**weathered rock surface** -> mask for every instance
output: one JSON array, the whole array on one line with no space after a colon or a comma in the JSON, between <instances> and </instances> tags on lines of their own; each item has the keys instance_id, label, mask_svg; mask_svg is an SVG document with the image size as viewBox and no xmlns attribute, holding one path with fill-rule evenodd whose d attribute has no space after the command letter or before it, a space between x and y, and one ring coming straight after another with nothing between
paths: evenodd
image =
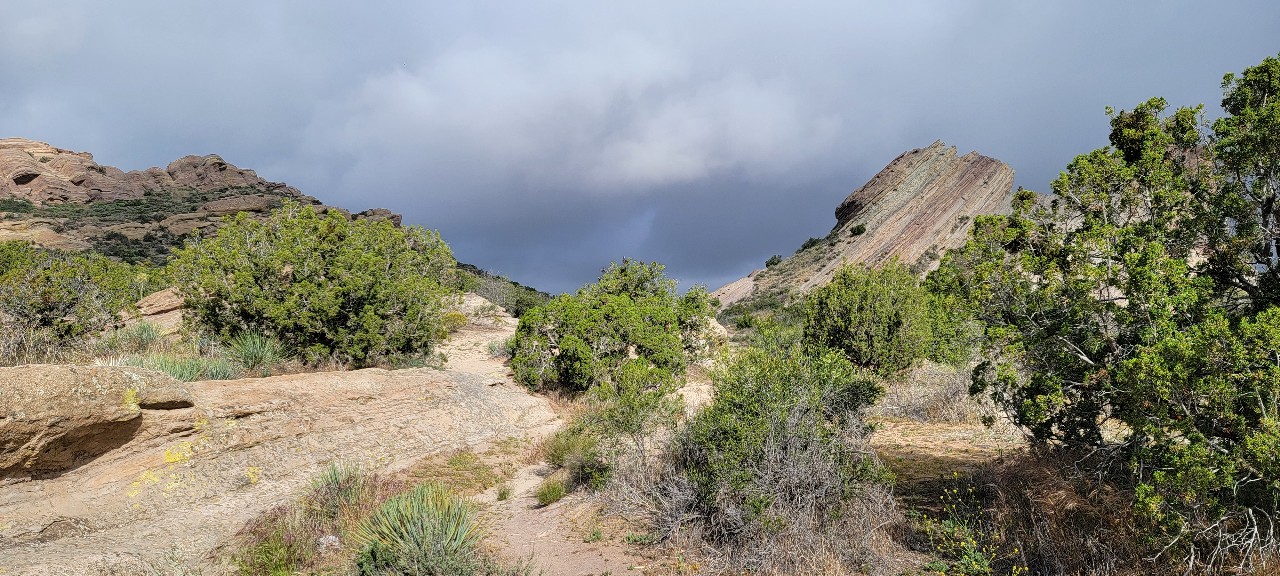
<instances>
[{"instance_id":1,"label":"weathered rock surface","mask_svg":"<svg viewBox=\"0 0 1280 576\"><path fill-rule=\"evenodd\" d=\"M131 326L137 323L146 322L155 326L161 335L168 335L176 333L181 328L182 320L183 299L175 288L168 288L146 296L136 303L137 313L127 315L124 319L126 326Z\"/></svg>"},{"instance_id":2,"label":"weathered rock surface","mask_svg":"<svg viewBox=\"0 0 1280 576\"><path fill-rule=\"evenodd\" d=\"M304 197L300 192L284 184L269 182L257 176L254 171L237 168L216 155L183 157L169 164L166 169L152 168L141 171L124 172L116 168L97 164L90 153L66 150L44 143L21 138L0 139L0 198L26 199L38 206L106 200L138 199L149 191L157 192L177 189L214 190L229 188L251 188L276 192L276 196Z\"/></svg>"},{"instance_id":3,"label":"weathered rock surface","mask_svg":"<svg viewBox=\"0 0 1280 576\"><path fill-rule=\"evenodd\" d=\"M15 367L0 367L0 484L17 480L55 476L87 462L130 441L140 426L143 410L184 408L193 405L190 395L182 385L167 375L138 368L95 366L26 365Z\"/></svg>"},{"instance_id":4,"label":"weathered rock surface","mask_svg":"<svg viewBox=\"0 0 1280 576\"><path fill-rule=\"evenodd\" d=\"M286 375L265 378L185 384L195 406L161 411L140 407L137 429L124 444L54 478L0 484L0 574L48 575L122 573L172 555L210 575L228 571L218 552L253 517L295 496L325 464L335 461L358 463L383 473L406 469L432 453L483 445L507 437L539 437L560 425L548 401L531 395L510 380L505 365L487 355L487 343L511 336L514 321L488 326L471 326L453 335L442 350L449 356L448 369L367 370Z\"/></svg>"},{"instance_id":5,"label":"weathered rock surface","mask_svg":"<svg viewBox=\"0 0 1280 576\"><path fill-rule=\"evenodd\" d=\"M962 245L976 216L1008 212L1012 198L1014 174L1011 168L998 160L972 152L958 157L956 149L938 141L925 148L911 150L900 155L868 182L850 194L835 211L837 223L823 242L804 250L765 270L759 270L712 293L725 305L761 293L785 290L805 290L828 283L836 270L846 263L880 264L894 258L927 270L934 267L941 251ZM860 226L864 231L854 234Z\"/></svg>"},{"instance_id":6,"label":"weathered rock surface","mask_svg":"<svg viewBox=\"0 0 1280 576\"><path fill-rule=\"evenodd\" d=\"M120 236L135 243L177 245L185 235L210 233L220 226L222 217L243 212L263 217L285 198L315 206L322 211L337 211L352 219L385 219L399 225L402 217L386 209L376 208L356 213L326 205L286 184L266 181L251 170L238 168L216 155L185 156L162 168L125 172L116 168L97 164L90 153L69 151L26 138L0 138L0 199L31 202L25 209L13 206L10 212L0 211L0 240L27 240L48 248L80 250L120 240ZM117 204L97 210L75 208L112 202Z\"/></svg>"}]
</instances>

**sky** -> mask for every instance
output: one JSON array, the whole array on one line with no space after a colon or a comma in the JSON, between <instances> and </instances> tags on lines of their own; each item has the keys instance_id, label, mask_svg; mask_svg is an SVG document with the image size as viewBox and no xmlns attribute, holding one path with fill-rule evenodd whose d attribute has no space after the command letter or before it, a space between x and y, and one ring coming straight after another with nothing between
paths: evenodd
<instances>
[{"instance_id":1,"label":"sky","mask_svg":"<svg viewBox=\"0 0 1280 576\"><path fill-rule=\"evenodd\" d=\"M1014 168L1018 185L1042 192L1074 156L1107 144L1107 105L1123 110L1156 95L1176 106L1204 103L1210 117L1218 113L1222 76L1280 53L1280 4L1271 0L1205 3L1185 1L1112 1L688 2L629 2L221 1L0 1L0 137L24 137L95 155L97 162L130 170L164 165L184 155L217 153L231 163L353 211L382 206L403 214L405 223L439 230L459 259L551 292L571 291L623 257L662 262L684 288L700 283L715 289L832 228L836 205L903 151L941 141L1003 160Z\"/></svg>"}]
</instances>

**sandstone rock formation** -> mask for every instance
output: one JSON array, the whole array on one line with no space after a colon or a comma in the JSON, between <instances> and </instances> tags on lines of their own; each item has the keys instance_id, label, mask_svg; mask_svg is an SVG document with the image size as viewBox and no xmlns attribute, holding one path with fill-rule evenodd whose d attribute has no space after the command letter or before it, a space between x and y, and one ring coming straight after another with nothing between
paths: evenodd
<instances>
[{"instance_id":1,"label":"sandstone rock formation","mask_svg":"<svg viewBox=\"0 0 1280 576\"><path fill-rule=\"evenodd\" d=\"M250 170L237 168L216 155L183 157L171 163L165 169L151 168L141 171L124 172L116 168L97 164L90 153L69 151L40 142L19 138L0 139L0 198L11 198L28 200L39 206L107 200L139 199L146 193L182 189L206 191L230 188L250 188L272 192L276 196L304 198L299 191L284 184L265 181Z\"/></svg>"},{"instance_id":2,"label":"sandstone rock formation","mask_svg":"<svg viewBox=\"0 0 1280 576\"><path fill-rule=\"evenodd\" d=\"M0 367L0 485L15 479L41 478L60 474L128 442L140 426L143 410L184 408L193 405L190 395L182 385L167 375L138 368L89 366L27 365L15 367Z\"/></svg>"},{"instance_id":3,"label":"sandstone rock formation","mask_svg":"<svg viewBox=\"0 0 1280 576\"><path fill-rule=\"evenodd\" d=\"M975 216L1008 212L1012 197L1014 173L1012 169L998 160L972 152L958 157L956 149L938 141L925 148L911 150L900 155L868 182L850 194L834 211L838 222L824 240L765 270L759 270L713 292L725 306L756 294L793 290L804 291L827 283L837 269L847 263L879 264L896 257L923 270L934 267L941 252L963 244Z\"/></svg>"},{"instance_id":4,"label":"sandstone rock formation","mask_svg":"<svg viewBox=\"0 0 1280 576\"><path fill-rule=\"evenodd\" d=\"M182 157L163 168L126 172L96 163L90 153L71 151L23 138L0 139L0 223L0 240L27 240L48 248L75 250L115 245L115 250L102 250L110 254L154 253L157 246L169 247L180 244L186 235L212 233L221 223L222 217L242 212L264 216L285 198L315 206L322 211L335 211L354 219L387 219L400 226L401 216L380 207L353 214L343 209L324 205L286 184L266 181L251 170L238 168L216 155Z\"/></svg>"},{"instance_id":5,"label":"sandstone rock formation","mask_svg":"<svg viewBox=\"0 0 1280 576\"><path fill-rule=\"evenodd\" d=\"M120 434L113 448L62 472L35 479L22 475L0 480L0 574L52 576L151 573L142 569L173 556L207 574L229 573L223 547L250 519L295 496L325 464L337 461L359 464L383 473L403 470L438 452L482 446L506 438L538 438L553 431L560 423L547 399L533 396L509 379L507 367L487 353L489 343L511 336L516 322L507 316L499 322L463 328L441 348L450 358L445 371L430 368L294 374L264 378L182 384L191 403L185 407L145 386L133 411L102 374L128 373L128 369L51 366L21 367L22 374L0 373L0 381L16 381L15 389L27 389L20 410L34 418L40 398L68 392L50 388L62 373L75 373L87 398L83 411L98 411L134 426L130 434ZM4 404L8 392L0 389L0 417L18 410L16 403ZM0 420L0 435L14 435L7 420ZM0 454L9 455L10 448L3 444Z\"/></svg>"}]
</instances>

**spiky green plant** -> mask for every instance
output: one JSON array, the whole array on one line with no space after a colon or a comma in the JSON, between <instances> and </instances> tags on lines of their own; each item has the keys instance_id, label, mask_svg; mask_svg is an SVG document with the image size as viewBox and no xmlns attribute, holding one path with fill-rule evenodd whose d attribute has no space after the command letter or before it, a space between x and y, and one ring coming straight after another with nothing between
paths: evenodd
<instances>
[{"instance_id":1,"label":"spiky green plant","mask_svg":"<svg viewBox=\"0 0 1280 576\"><path fill-rule=\"evenodd\" d=\"M440 483L427 483L389 499L352 530L350 537L359 551L362 573L387 573L391 570L411 569L423 573L453 573L436 568L469 565L477 561L477 546L484 532L477 519L475 506L453 494Z\"/></svg>"},{"instance_id":2,"label":"spiky green plant","mask_svg":"<svg viewBox=\"0 0 1280 576\"><path fill-rule=\"evenodd\" d=\"M124 360L126 365L150 369L165 373L180 381L189 382L201 379L204 371L204 365L201 358L180 357L171 354L155 353L141 355L129 356Z\"/></svg>"},{"instance_id":3,"label":"spiky green plant","mask_svg":"<svg viewBox=\"0 0 1280 576\"><path fill-rule=\"evenodd\" d=\"M240 373L239 367L234 363L223 358L202 358L201 362L203 366L202 373L203 380L229 380L238 377Z\"/></svg>"},{"instance_id":4,"label":"spiky green plant","mask_svg":"<svg viewBox=\"0 0 1280 576\"><path fill-rule=\"evenodd\" d=\"M288 358L280 341L272 337L256 331L246 331L238 334L228 342L229 355L247 371L252 372L260 370L266 375L274 365L281 363Z\"/></svg>"}]
</instances>

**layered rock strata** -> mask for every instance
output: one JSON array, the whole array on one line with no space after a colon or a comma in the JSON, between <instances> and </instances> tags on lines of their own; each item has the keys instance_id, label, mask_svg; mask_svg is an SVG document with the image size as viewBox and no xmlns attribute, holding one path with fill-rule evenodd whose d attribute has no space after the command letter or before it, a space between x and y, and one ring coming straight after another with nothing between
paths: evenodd
<instances>
[{"instance_id":1,"label":"layered rock strata","mask_svg":"<svg viewBox=\"0 0 1280 576\"><path fill-rule=\"evenodd\" d=\"M960 156L955 148L938 141L925 148L915 149L901 154L869 181L851 193L835 210L837 223L823 240L764 270L759 270L718 290L714 294L726 305L762 292L805 291L828 282L836 270L846 263L880 264L895 258L924 270L934 267L941 252L962 245L975 217L986 214L1007 213L1013 193L1014 171L999 160L973 152Z\"/></svg>"}]
</instances>

